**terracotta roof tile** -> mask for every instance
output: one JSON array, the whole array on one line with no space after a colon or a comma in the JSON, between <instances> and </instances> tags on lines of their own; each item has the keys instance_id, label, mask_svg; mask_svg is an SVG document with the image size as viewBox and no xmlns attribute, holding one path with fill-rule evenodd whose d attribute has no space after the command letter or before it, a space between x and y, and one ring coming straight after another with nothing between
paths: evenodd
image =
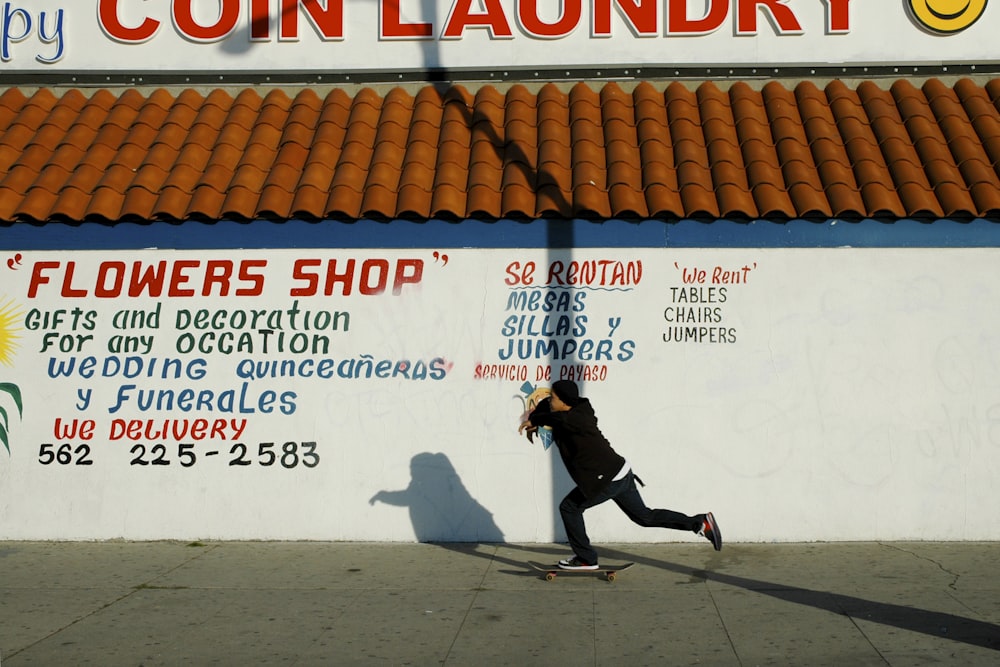
<instances>
[{"instance_id":1,"label":"terracotta roof tile","mask_svg":"<svg viewBox=\"0 0 1000 667\"><path fill-rule=\"evenodd\" d=\"M301 168L279 162L268 172L260 193L260 210L266 215L277 217L290 217L295 191L288 189L290 183L297 183Z\"/></svg>"},{"instance_id":2,"label":"terracotta roof tile","mask_svg":"<svg viewBox=\"0 0 1000 667\"><path fill-rule=\"evenodd\" d=\"M202 217L210 219L220 217L225 199L225 193L208 184L201 184L195 188L188 203L185 215L196 219Z\"/></svg>"},{"instance_id":3,"label":"terracotta roof tile","mask_svg":"<svg viewBox=\"0 0 1000 667\"><path fill-rule=\"evenodd\" d=\"M58 218L58 212L53 209L59 196L57 192L34 186L23 195L19 193L13 193L5 188L0 188L0 201L9 200L11 207L3 206L8 213L4 216L9 219L21 219L38 220ZM15 209L13 205L18 196L23 196L23 200Z\"/></svg>"},{"instance_id":4,"label":"terracotta roof tile","mask_svg":"<svg viewBox=\"0 0 1000 667\"><path fill-rule=\"evenodd\" d=\"M450 184L441 184L436 187L433 193L431 207L431 215L438 217L456 217L456 211L463 211L467 210L467 191L463 188L458 188ZM543 192L539 192L538 197L540 202L547 200Z\"/></svg>"},{"instance_id":5,"label":"terracotta roof tile","mask_svg":"<svg viewBox=\"0 0 1000 667\"><path fill-rule=\"evenodd\" d=\"M155 208L158 200L156 193L144 187L138 186L128 188L121 206L122 210L128 211L127 217L133 217L139 219L149 219L157 217L155 214Z\"/></svg>"},{"instance_id":6,"label":"terracotta roof tile","mask_svg":"<svg viewBox=\"0 0 1000 667\"><path fill-rule=\"evenodd\" d=\"M869 80L852 87L839 80L821 89L809 82L788 88L774 81L757 90L739 81L726 89L709 82L692 89L676 81L662 89L646 81L629 90L613 82L596 88L580 83L566 91L551 83L534 92L519 84L508 89L425 86L412 93L396 87L382 96L369 88L352 95L338 88L321 97L308 88L299 92L243 90L234 97L225 91L155 90L150 93L41 89L29 95L15 88L0 91L0 221L257 218L394 217L460 219L466 217L690 217L781 218L824 216L897 218L946 215L960 218L1000 216L1000 79L981 84L965 78L952 85L932 78L919 87L904 79L885 88Z\"/></svg>"},{"instance_id":7,"label":"terracotta roof tile","mask_svg":"<svg viewBox=\"0 0 1000 667\"><path fill-rule=\"evenodd\" d=\"M398 198L398 212L401 217L413 217L428 218L431 214L432 196L430 191L417 185L407 184L400 187Z\"/></svg>"},{"instance_id":8,"label":"terracotta roof tile","mask_svg":"<svg viewBox=\"0 0 1000 667\"><path fill-rule=\"evenodd\" d=\"M154 211L157 219L183 219L189 202L191 198L191 190L170 185L165 185L159 194Z\"/></svg>"},{"instance_id":9,"label":"terracotta roof tile","mask_svg":"<svg viewBox=\"0 0 1000 667\"><path fill-rule=\"evenodd\" d=\"M96 198L90 195L90 192L74 186L67 186L60 191L56 200L52 205L55 216L62 219L82 219ZM108 210L115 208L113 204L104 207Z\"/></svg>"},{"instance_id":10,"label":"terracotta roof tile","mask_svg":"<svg viewBox=\"0 0 1000 667\"><path fill-rule=\"evenodd\" d=\"M537 195L536 214L541 217L567 217L571 215L572 209L572 205L568 198L567 192L553 185L549 184L540 186L537 191Z\"/></svg>"},{"instance_id":11,"label":"terracotta roof tile","mask_svg":"<svg viewBox=\"0 0 1000 667\"><path fill-rule=\"evenodd\" d=\"M486 186L478 184L470 184L467 196L467 208L469 215L475 217L482 216L496 218L501 216L500 209L496 202L496 194L495 190Z\"/></svg>"},{"instance_id":12,"label":"terracotta roof tile","mask_svg":"<svg viewBox=\"0 0 1000 667\"><path fill-rule=\"evenodd\" d=\"M334 185L329 191L326 204L318 210L324 211L323 217L327 215L354 218L362 217L362 203L364 193L348 186L340 185ZM310 209L308 213L316 216L315 209Z\"/></svg>"},{"instance_id":13,"label":"terracotta roof tile","mask_svg":"<svg viewBox=\"0 0 1000 667\"><path fill-rule=\"evenodd\" d=\"M45 166L36 176L35 181L28 187L36 187L53 192L59 192L72 175L78 161L70 159L64 163L58 160L54 160ZM22 193L26 190L18 190ZM12 177L15 172L11 172Z\"/></svg>"},{"instance_id":14,"label":"terracotta roof tile","mask_svg":"<svg viewBox=\"0 0 1000 667\"><path fill-rule=\"evenodd\" d=\"M290 215L297 217L316 217L316 211L325 211L329 194L327 188L318 188L313 185L307 184L303 184L297 188L290 207Z\"/></svg>"},{"instance_id":15,"label":"terracotta roof tile","mask_svg":"<svg viewBox=\"0 0 1000 667\"><path fill-rule=\"evenodd\" d=\"M528 217L534 217L535 210L536 206L535 201L534 188L530 188L516 182L509 187L505 187L502 195L501 206L504 217L515 217L519 218Z\"/></svg>"},{"instance_id":16,"label":"terracotta roof tile","mask_svg":"<svg viewBox=\"0 0 1000 667\"><path fill-rule=\"evenodd\" d=\"M769 125L758 119L747 120L737 125L737 132L741 137L741 149L746 167L746 176L758 211L762 216L776 218L789 218L794 216L795 211L784 187L784 182L775 147L770 137ZM748 111L749 116L764 114L763 106L753 106ZM740 107L747 109L746 105L734 105L734 111Z\"/></svg>"},{"instance_id":17,"label":"terracotta roof tile","mask_svg":"<svg viewBox=\"0 0 1000 667\"><path fill-rule=\"evenodd\" d=\"M0 93L0 127L9 127L27 101L28 98L18 89L14 88L9 88Z\"/></svg>"},{"instance_id":18,"label":"terracotta roof tile","mask_svg":"<svg viewBox=\"0 0 1000 667\"><path fill-rule=\"evenodd\" d=\"M89 197L87 202L87 207L84 213L81 217L95 217L109 219L116 219L121 217L122 207L125 197L121 192L114 189L102 186L97 188L93 197ZM77 214L71 217L77 217Z\"/></svg>"}]
</instances>

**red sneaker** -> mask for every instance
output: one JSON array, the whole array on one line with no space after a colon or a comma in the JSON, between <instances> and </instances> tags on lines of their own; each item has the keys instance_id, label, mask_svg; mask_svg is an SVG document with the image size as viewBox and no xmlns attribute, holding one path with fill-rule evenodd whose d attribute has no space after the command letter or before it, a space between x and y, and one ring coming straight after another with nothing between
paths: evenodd
<instances>
[{"instance_id":1,"label":"red sneaker","mask_svg":"<svg viewBox=\"0 0 1000 667\"><path fill-rule=\"evenodd\" d=\"M722 538L720 529L711 512L701 516L702 518L702 526L696 533L711 541L716 551L721 551L722 547Z\"/></svg>"}]
</instances>

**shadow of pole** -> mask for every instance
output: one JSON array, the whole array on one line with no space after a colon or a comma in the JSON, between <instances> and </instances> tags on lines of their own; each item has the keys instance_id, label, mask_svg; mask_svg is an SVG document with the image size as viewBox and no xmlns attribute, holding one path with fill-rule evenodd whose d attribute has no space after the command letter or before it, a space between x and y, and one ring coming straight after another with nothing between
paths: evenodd
<instances>
[{"instance_id":1,"label":"shadow of pole","mask_svg":"<svg viewBox=\"0 0 1000 667\"><path fill-rule=\"evenodd\" d=\"M489 148L500 161L504 174L509 169L519 171L528 185L537 193L544 183L552 204L559 213L566 216L573 216L573 204L555 184L560 183L558 175L538 167L539 154L529 155L520 142L506 139L506 113L501 127L496 127L489 114L465 104L463 95L455 93L451 73L442 56L439 38L433 34L420 41L420 56L423 60L425 81L436 91L442 102L442 115L448 105L452 105L464 120L470 132L470 150L475 139L488 143ZM574 220L570 218L550 218L542 220L535 218L530 224L544 224L546 228L546 247L548 264L558 260L567 263L572 260L575 243ZM553 492L553 527L562 526L557 505L561 499L559 489L565 487L567 477L556 464L552 465L551 480ZM419 21L436 27L440 25L437 0L421 0ZM545 360L555 373L555 363L561 360L555 356L556 345L546 345L550 356ZM538 210L525 212L534 218ZM558 343L550 337L550 343Z\"/></svg>"},{"instance_id":2,"label":"shadow of pole","mask_svg":"<svg viewBox=\"0 0 1000 667\"><path fill-rule=\"evenodd\" d=\"M943 639L947 639L1000 652L1000 626L948 613L877 601L841 594L804 588L710 571L628 553L620 550L606 548L603 550L608 556L665 570L698 580L714 582L738 588L793 604L810 607L832 613Z\"/></svg>"},{"instance_id":3,"label":"shadow of pole","mask_svg":"<svg viewBox=\"0 0 1000 667\"><path fill-rule=\"evenodd\" d=\"M573 220L551 220L546 220L547 256L548 267L558 260L567 265L572 261L575 238ZM553 447L550 456L550 481L552 492L552 520L554 529L552 539L563 538L559 541L565 541L565 533L559 534L562 519L558 508L563 496L572 489L572 484L567 488L560 489L566 482L568 475L560 469L561 461L556 463L557 453ZM552 382L558 380L558 359L554 356L559 346L554 336L550 336L547 347L550 352L548 363L553 375ZM573 286L565 288L570 292L569 303L574 303Z\"/></svg>"},{"instance_id":4,"label":"shadow of pole","mask_svg":"<svg viewBox=\"0 0 1000 667\"><path fill-rule=\"evenodd\" d=\"M557 175L538 168L538 155L529 156L518 142L510 141L500 135L489 117L481 111L470 110L463 104L458 106L473 136L478 133L488 141L493 151L503 164L503 170L517 169L522 172L526 181L537 192L541 183L554 184L559 182ZM572 260L575 243L574 223L572 219L549 218L544 220L534 220L532 224L544 224L546 228L546 248L548 265L555 261L567 263ZM421 43L426 78L438 93L444 104L457 103L461 96L452 96L448 93L452 88L449 71L443 64L437 38L432 38ZM561 518L558 512L558 505L561 498L558 489L566 484L566 475L560 472L554 463L551 467L551 486L553 490L552 517L554 527L561 526ZM550 186L549 191L557 209L571 216L573 211L572 202L565 197L561 189ZM437 4L434 0L422 0L423 18L438 26ZM551 352L546 360L550 368L556 369L555 345L550 344L545 347ZM556 343L551 335L548 343Z\"/></svg>"}]
</instances>

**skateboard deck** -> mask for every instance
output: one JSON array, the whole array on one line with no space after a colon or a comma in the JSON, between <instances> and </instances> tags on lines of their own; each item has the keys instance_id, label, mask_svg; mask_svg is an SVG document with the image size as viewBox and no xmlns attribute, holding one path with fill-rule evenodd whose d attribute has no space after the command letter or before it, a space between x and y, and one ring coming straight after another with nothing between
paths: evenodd
<instances>
[{"instance_id":1,"label":"skateboard deck","mask_svg":"<svg viewBox=\"0 0 1000 667\"><path fill-rule=\"evenodd\" d=\"M602 565L598 569L590 570L569 570L561 568L556 564L545 564L529 561L529 565L536 570L545 573L544 577L547 581L551 581L560 575L602 575L610 582L614 582L618 573L629 568L636 563L631 562L613 565Z\"/></svg>"}]
</instances>

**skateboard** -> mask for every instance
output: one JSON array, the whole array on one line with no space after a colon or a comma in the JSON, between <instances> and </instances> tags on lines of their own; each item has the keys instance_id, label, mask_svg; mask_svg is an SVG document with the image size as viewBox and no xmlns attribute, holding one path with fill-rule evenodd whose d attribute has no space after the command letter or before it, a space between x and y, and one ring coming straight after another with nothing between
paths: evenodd
<instances>
[{"instance_id":1,"label":"skateboard","mask_svg":"<svg viewBox=\"0 0 1000 667\"><path fill-rule=\"evenodd\" d=\"M630 562L617 565L605 565L593 570L571 570L563 569L554 564L547 565L529 561L529 565L535 570L546 573L544 577L546 581L552 581L559 575L602 575L610 582L614 582L618 573L629 568L636 563Z\"/></svg>"}]
</instances>

